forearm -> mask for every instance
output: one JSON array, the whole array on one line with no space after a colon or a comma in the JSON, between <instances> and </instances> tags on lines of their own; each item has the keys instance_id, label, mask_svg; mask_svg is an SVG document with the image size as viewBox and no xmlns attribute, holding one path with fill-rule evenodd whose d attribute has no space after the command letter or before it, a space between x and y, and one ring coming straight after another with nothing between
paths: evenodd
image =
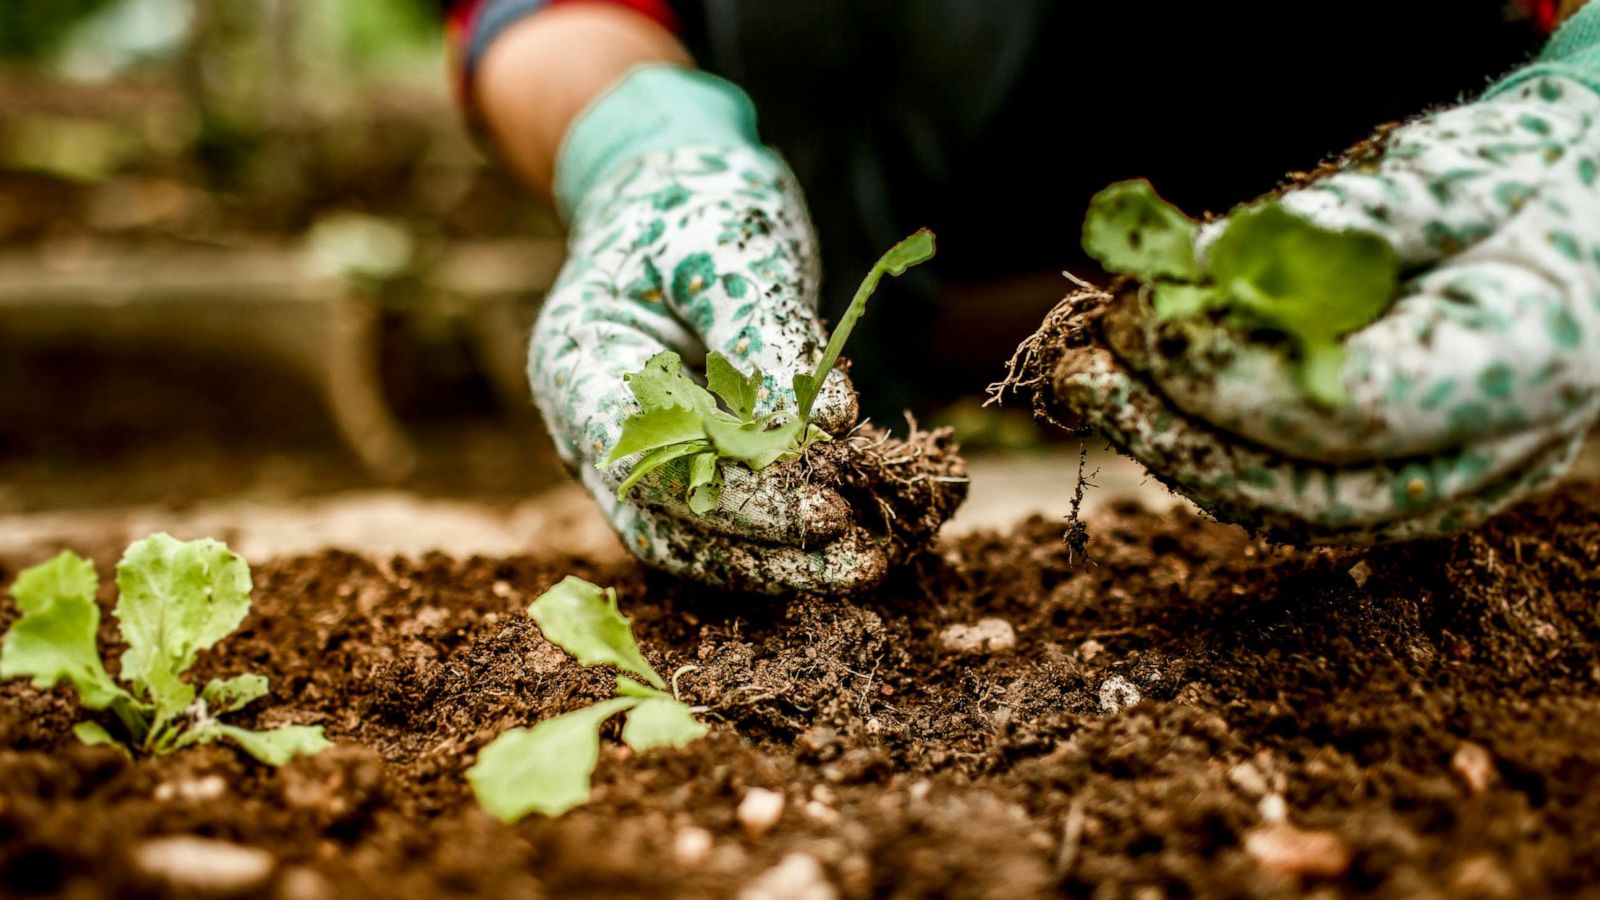
<instances>
[{"instance_id":1,"label":"forearm","mask_svg":"<svg viewBox=\"0 0 1600 900\"><path fill-rule=\"evenodd\" d=\"M693 65L686 49L664 26L630 9L607 4L589 3L555 6L516 22L495 40L476 69L470 86L478 114L505 163L531 186L546 194L551 192L556 159L571 125L593 100L621 80L628 71L640 65L659 64Z\"/></svg>"}]
</instances>

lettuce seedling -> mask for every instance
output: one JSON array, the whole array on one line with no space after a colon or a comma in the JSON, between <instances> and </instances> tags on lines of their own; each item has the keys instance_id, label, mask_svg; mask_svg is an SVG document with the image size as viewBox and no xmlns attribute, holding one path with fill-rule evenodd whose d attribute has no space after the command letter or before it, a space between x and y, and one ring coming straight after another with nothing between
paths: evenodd
<instances>
[{"instance_id":1,"label":"lettuce seedling","mask_svg":"<svg viewBox=\"0 0 1600 900\"><path fill-rule=\"evenodd\" d=\"M816 397L884 274L898 276L935 255L934 233L923 228L886 252L866 275L829 340L814 372L793 374L792 383L797 405L795 410L779 409L757 417L756 404L767 377L758 367L746 376L718 351L708 354L704 389L687 373L678 354L669 351L658 354L626 379L641 409L624 421L621 437L601 466L609 466L630 455L644 453L617 492L622 497L647 474L675 460L688 458L687 504L700 515L717 507L722 481L720 462L729 460L759 471L782 459L793 458L828 435L810 421Z\"/></svg>"},{"instance_id":2,"label":"lettuce seedling","mask_svg":"<svg viewBox=\"0 0 1600 900\"><path fill-rule=\"evenodd\" d=\"M556 817L588 800L592 774L599 758L599 727L616 713L627 713L621 735L624 744L639 752L663 746L682 746L705 735L707 727L695 719L691 708L667 691L667 684L646 661L632 635L629 620L618 611L616 591L569 575L534 601L528 610L546 638L569 653L583 666L610 665L644 679L644 683L619 673L615 697L541 722L531 728L516 728L504 733L482 749L466 776L481 806L492 815L509 824L533 812Z\"/></svg>"},{"instance_id":3,"label":"lettuce seedling","mask_svg":"<svg viewBox=\"0 0 1600 900\"><path fill-rule=\"evenodd\" d=\"M1346 402L1340 377L1345 355L1339 339L1377 320L1396 296L1400 270L1398 258L1390 244L1374 234L1325 229L1289 212L1275 199L1240 207L1229 215L1203 266L1193 250L1199 225L1157 195L1148 182L1134 179L1109 186L1092 200L1083 230L1083 248L1109 271L1132 275L1150 286L1154 313L1163 321L1217 310L1241 326L1279 331L1293 342L1298 358L1297 378L1303 391L1325 406L1336 407Z\"/></svg>"},{"instance_id":4,"label":"lettuce seedling","mask_svg":"<svg viewBox=\"0 0 1600 900\"><path fill-rule=\"evenodd\" d=\"M131 544L117 568L119 599L113 611L127 648L121 658L121 684L107 672L96 645L100 611L95 599L99 579L93 564L69 551L21 572L11 590L23 614L0 643L0 678L32 677L34 686L47 689L63 681L71 684L85 710L110 710L117 726L116 734L96 720L83 720L73 727L74 734L85 743L118 745L145 753L164 754L192 745L227 739L264 763L281 766L295 756L314 754L331 745L319 727L288 726L268 731L254 731L218 722L216 717L239 709L268 693L268 678L252 673L211 681L198 691L181 677L195 662L197 655L234 631L249 611L252 584L247 564L223 544L212 540L181 542L163 533Z\"/></svg>"}]
</instances>

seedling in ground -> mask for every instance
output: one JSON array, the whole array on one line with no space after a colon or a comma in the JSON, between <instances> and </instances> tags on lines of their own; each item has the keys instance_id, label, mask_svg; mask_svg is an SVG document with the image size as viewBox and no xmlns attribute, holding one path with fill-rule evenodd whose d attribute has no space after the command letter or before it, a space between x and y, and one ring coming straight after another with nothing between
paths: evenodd
<instances>
[{"instance_id":1,"label":"seedling in ground","mask_svg":"<svg viewBox=\"0 0 1600 900\"><path fill-rule=\"evenodd\" d=\"M1146 180L1119 182L1098 193L1091 203L1083 230L1083 248L1108 271L1135 276L1150 287L1154 313L1163 320L1215 313L1244 328L1273 330L1290 338L1295 348L1299 385L1316 401L1332 408L1345 402L1340 376L1345 356L1339 339L1375 321L1396 298L1400 266L1394 249L1377 235L1321 228L1284 209L1277 200L1267 200L1234 210L1202 265L1194 252L1198 224L1158 196Z\"/></svg>"},{"instance_id":2,"label":"seedling in ground","mask_svg":"<svg viewBox=\"0 0 1600 900\"><path fill-rule=\"evenodd\" d=\"M113 611L128 648L121 657L121 684L107 672L96 645L100 611L95 599L99 579L93 564L67 550L43 564L22 571L11 590L23 614L6 634L0 650L0 678L32 677L34 686L47 689L63 681L71 684L85 710L111 712L112 729L93 718L78 722L72 731L87 744L116 744L141 753L164 754L192 745L227 739L264 763L281 766L295 756L314 754L331 745L318 726L288 726L262 732L221 723L216 717L238 710L268 693L268 678L253 673L212 680L199 690L181 678L202 652L234 631L249 611L252 584L247 564L223 544L212 540L182 542L162 533L131 544L117 568L119 599Z\"/></svg>"},{"instance_id":3,"label":"seedling in ground","mask_svg":"<svg viewBox=\"0 0 1600 900\"><path fill-rule=\"evenodd\" d=\"M630 455L644 453L617 492L622 497L648 474L676 460L688 460L687 504L701 515L717 507L722 481L721 463L734 462L757 472L780 460L795 458L812 444L829 436L810 422L815 400L874 291L885 274L898 276L935 255L934 233L923 228L890 249L868 272L830 338L814 372L793 374L796 410L781 408L758 417L755 409L768 376L757 367L745 376L722 353L710 352L706 366L707 391L689 375L677 353L663 352L649 360L644 369L626 377L641 410L625 420L619 441L601 465L609 466Z\"/></svg>"},{"instance_id":4,"label":"seedling in ground","mask_svg":"<svg viewBox=\"0 0 1600 900\"><path fill-rule=\"evenodd\" d=\"M476 798L488 813L505 822L515 822L533 811L554 817L588 801L592 774L598 760L600 727L615 714L626 713L621 738L629 747L640 752L663 746L682 746L703 736L707 730L690 708L666 690L668 686L645 659L633 637L629 620L618 611L615 591L569 576L538 598L528 610L546 637L586 666L611 665L644 680L618 675L615 697L542 722L530 728L513 728L483 748L467 776Z\"/></svg>"}]
</instances>

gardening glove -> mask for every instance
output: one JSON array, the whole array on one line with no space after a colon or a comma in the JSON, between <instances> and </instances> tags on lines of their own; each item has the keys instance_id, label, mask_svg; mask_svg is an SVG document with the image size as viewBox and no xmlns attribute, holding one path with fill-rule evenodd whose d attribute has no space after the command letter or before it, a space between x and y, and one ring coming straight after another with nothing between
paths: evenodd
<instances>
[{"instance_id":1,"label":"gardening glove","mask_svg":"<svg viewBox=\"0 0 1600 900\"><path fill-rule=\"evenodd\" d=\"M1220 518L1304 542L1363 542L1435 535L1465 529L1566 472L1600 407L1600 5L1592 3L1567 23L1536 62L1496 84L1481 100L1419 119L1390 133L1339 171L1282 195L1283 208L1323 227L1376 234L1393 246L1408 277L1399 300L1377 321L1347 336L1337 378L1347 402L1332 409L1297 387L1294 368L1281 348L1202 316L1158 323L1147 301L1113 300L1101 326L1106 346L1074 357L1070 372L1056 371L1055 395L1159 476ZM1220 227L1201 230L1196 253L1203 258Z\"/></svg>"},{"instance_id":2,"label":"gardening glove","mask_svg":"<svg viewBox=\"0 0 1600 900\"><path fill-rule=\"evenodd\" d=\"M796 408L790 377L818 364L827 338L816 311L819 275L813 230L796 182L782 160L757 140L751 102L737 87L705 73L665 66L637 68L591 106L571 128L557 164L555 193L570 227L568 259L538 318L528 357L533 394L563 458L597 500L626 546L647 564L717 586L770 593L795 590L841 594L874 583L887 571L886 552L854 524L850 509L838 492L807 483L795 466L774 466L757 473L737 465L723 465L724 481L716 508L698 515L687 506L688 460L679 460L649 474L621 498L616 492L642 454L603 466L625 419L640 409L624 379L661 351L673 350L697 370L709 351L719 351L746 374L755 366L765 374L756 412ZM813 422L834 435L850 430L857 418L856 395L843 371L831 372L813 409Z\"/></svg>"}]
</instances>

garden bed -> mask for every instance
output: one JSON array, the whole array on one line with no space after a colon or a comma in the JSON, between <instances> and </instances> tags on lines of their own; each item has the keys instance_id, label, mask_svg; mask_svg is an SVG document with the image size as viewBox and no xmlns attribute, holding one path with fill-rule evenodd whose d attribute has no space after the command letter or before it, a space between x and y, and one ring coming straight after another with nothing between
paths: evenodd
<instances>
[{"instance_id":1,"label":"garden bed","mask_svg":"<svg viewBox=\"0 0 1600 900\"><path fill-rule=\"evenodd\" d=\"M755 885L772 897L877 896L1292 896L1324 888L1385 895L1548 896L1600 883L1600 484L1570 484L1458 539L1352 552L1279 550L1181 511L1156 515L1129 506L1090 517L1088 558L1062 542L1062 522L1034 519L1005 534L972 534L855 602L727 597L616 563L567 558L373 560L337 552L257 564L255 606L239 632L202 657L197 677L248 670L272 677L272 698L237 716L242 725L321 724L338 747L273 771L221 745L130 763L113 748L77 746L68 692L0 685L0 894L93 897L182 890L287 897L728 896ZM684 748L634 757L607 731L591 803L560 818L501 825L477 809L462 777L478 749L500 732L608 696L614 682L545 642L523 611L539 593L568 573L617 587L646 652L662 673L695 664L680 680L686 700L709 707L710 737ZM736 810L755 787L781 792L786 803L773 824ZM186 863L154 838L184 833L230 843L192 846ZM117 547L87 547L106 572ZM37 559L5 559L3 582Z\"/></svg>"}]
</instances>

